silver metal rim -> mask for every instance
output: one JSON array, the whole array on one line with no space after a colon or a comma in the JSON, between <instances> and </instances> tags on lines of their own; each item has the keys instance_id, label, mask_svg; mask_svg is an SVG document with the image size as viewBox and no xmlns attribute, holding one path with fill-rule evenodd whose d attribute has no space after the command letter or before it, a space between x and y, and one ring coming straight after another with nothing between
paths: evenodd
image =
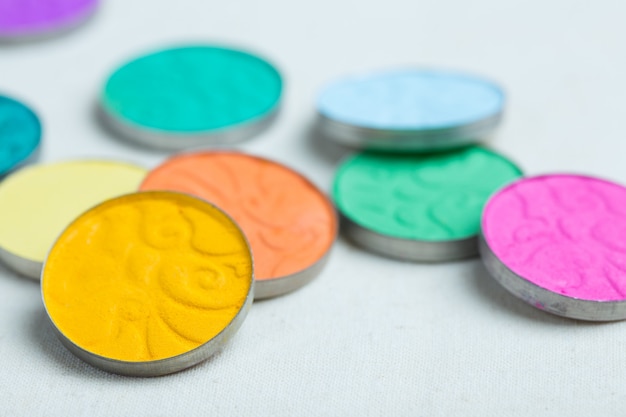
<instances>
[{"instance_id":1,"label":"silver metal rim","mask_svg":"<svg viewBox=\"0 0 626 417\"><path fill-rule=\"evenodd\" d=\"M346 124L329 118L323 114L318 114L317 127L324 136L346 146L383 151L407 151L422 152L451 149L469 145L478 142L493 132L500 123L503 116L503 111L492 116L470 124L442 129L418 130L386 130L369 128Z\"/></svg>"},{"instance_id":2,"label":"silver metal rim","mask_svg":"<svg viewBox=\"0 0 626 417\"><path fill-rule=\"evenodd\" d=\"M301 271L284 277L264 280L257 280L255 286L255 300L259 300L271 298L283 295L297 290L314 280L323 270L329 259L332 246L316 263Z\"/></svg>"},{"instance_id":3,"label":"silver metal rim","mask_svg":"<svg viewBox=\"0 0 626 417\"><path fill-rule=\"evenodd\" d=\"M574 319L590 321L612 321L626 319L626 301L597 301L573 298L550 291L535 284L514 272L499 260L488 244L482 232L479 236L479 247L482 260L486 268L493 278L503 286L506 290L519 299L532 306L541 310L560 316Z\"/></svg>"},{"instance_id":4,"label":"silver metal rim","mask_svg":"<svg viewBox=\"0 0 626 417\"><path fill-rule=\"evenodd\" d=\"M91 20L100 6L100 2L98 0L94 5L83 13L73 18L67 22L58 26L54 26L46 29L41 29L33 32L29 32L12 34L0 34L0 44L16 44L43 41L65 35L81 27Z\"/></svg>"},{"instance_id":5,"label":"silver metal rim","mask_svg":"<svg viewBox=\"0 0 626 417\"><path fill-rule=\"evenodd\" d=\"M386 235L373 231L358 224L343 214L341 215L342 227L346 235L357 244L373 252L389 257L402 260L420 262L442 262L458 260L474 257L478 255L476 236L456 240L438 241L428 241L399 238Z\"/></svg>"},{"instance_id":6,"label":"silver metal rim","mask_svg":"<svg viewBox=\"0 0 626 417\"><path fill-rule=\"evenodd\" d=\"M145 377L155 377L175 373L199 364L223 349L239 329L243 323L251 307L255 292L254 267L254 260L250 245L244 233L239 226L228 214L218 207L204 200L188 194L166 191L147 191L140 194L161 193L167 193L183 195L210 205L226 216L236 227L245 241L252 263L252 270L250 286L245 300L242 306L231 322L217 335L202 345L190 351L174 357L154 361L132 362L113 359L98 355L81 348L64 335L54 322L48 311L43 291L43 280L45 268L45 261L41 273L41 297L48 320L61 343L72 353L80 359L89 364L105 371L126 376ZM114 198L116 199L139 193L132 193ZM107 202L106 201L88 210L89 211ZM72 222L66 229L72 226Z\"/></svg>"},{"instance_id":7,"label":"silver metal rim","mask_svg":"<svg viewBox=\"0 0 626 417\"><path fill-rule=\"evenodd\" d=\"M38 281L42 270L43 263L18 256L7 251L0 246L0 261L14 271L25 277Z\"/></svg>"},{"instance_id":8,"label":"silver metal rim","mask_svg":"<svg viewBox=\"0 0 626 417\"><path fill-rule=\"evenodd\" d=\"M167 151L179 151L195 147L218 146L229 146L249 139L263 132L271 126L280 112L280 106L276 107L266 114L256 119L241 123L221 130L184 133L163 131L144 127L124 121L109 111L103 103L99 102L97 107L98 117L106 127L121 138L133 143L149 148Z\"/></svg>"}]
</instances>

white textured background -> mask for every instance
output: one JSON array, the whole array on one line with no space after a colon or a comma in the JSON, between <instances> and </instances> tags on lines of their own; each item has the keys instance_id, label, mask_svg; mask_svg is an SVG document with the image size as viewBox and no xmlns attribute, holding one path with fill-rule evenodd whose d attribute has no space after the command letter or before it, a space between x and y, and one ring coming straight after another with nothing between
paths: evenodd
<instances>
[{"instance_id":1,"label":"white textured background","mask_svg":"<svg viewBox=\"0 0 626 417\"><path fill-rule=\"evenodd\" d=\"M326 270L314 283L291 295L255 304L240 332L223 353L188 371L162 378L140 379L109 375L81 362L61 347L45 321L38 285L0 268L0 415L57 416L319 416L605 416L626 414L626 323L588 324L554 317L526 306L501 290L477 260L438 265L402 263L366 253L340 239ZM93 102L104 78L117 64L145 50L189 40L218 41L252 48L274 60L282 68L287 82L283 112L272 129L242 146L247 150L287 162L309 176L327 191L339 153L317 146L309 133L315 95L321 84L347 72L408 64L420 64L465 69L493 77L509 90L508 116L493 145L518 161L529 174L556 171L587 172L626 182L626 55L624 47L625 1L528 0L364 0L303 0L103 0L103 8L88 25L64 37L40 43L0 47L0 91L33 104L45 123L44 161L80 156L117 157L153 166L166 155L133 148L110 138L93 120Z\"/></svg>"}]
</instances>

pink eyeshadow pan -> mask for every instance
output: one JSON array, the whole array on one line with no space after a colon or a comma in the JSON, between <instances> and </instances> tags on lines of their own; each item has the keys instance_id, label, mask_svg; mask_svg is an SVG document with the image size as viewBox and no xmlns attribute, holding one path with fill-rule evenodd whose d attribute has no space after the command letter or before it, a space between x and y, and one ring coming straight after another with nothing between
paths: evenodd
<instances>
[{"instance_id":1,"label":"pink eyeshadow pan","mask_svg":"<svg viewBox=\"0 0 626 417\"><path fill-rule=\"evenodd\" d=\"M607 181L587 176L559 174L526 178L510 184L491 197L483 211L480 243L481 255L487 268L494 278L515 296L536 307L554 314L577 319L599 321L626 319L626 187Z\"/></svg>"}]
</instances>

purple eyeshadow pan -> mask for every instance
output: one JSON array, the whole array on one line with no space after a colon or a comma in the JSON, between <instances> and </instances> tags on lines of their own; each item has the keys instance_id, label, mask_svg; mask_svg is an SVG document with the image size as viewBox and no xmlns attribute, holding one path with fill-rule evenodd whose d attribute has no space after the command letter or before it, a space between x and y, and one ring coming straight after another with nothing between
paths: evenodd
<instances>
[{"instance_id":1,"label":"purple eyeshadow pan","mask_svg":"<svg viewBox=\"0 0 626 417\"><path fill-rule=\"evenodd\" d=\"M17 40L35 38L68 30L80 24L94 12L99 2L98 0L0 0L0 40Z\"/></svg>"}]
</instances>

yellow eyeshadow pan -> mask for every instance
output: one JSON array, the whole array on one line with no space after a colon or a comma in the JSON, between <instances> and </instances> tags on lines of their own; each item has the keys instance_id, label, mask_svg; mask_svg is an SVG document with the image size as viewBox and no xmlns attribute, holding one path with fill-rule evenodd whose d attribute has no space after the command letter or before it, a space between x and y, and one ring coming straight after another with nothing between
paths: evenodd
<instances>
[{"instance_id":1,"label":"yellow eyeshadow pan","mask_svg":"<svg viewBox=\"0 0 626 417\"><path fill-rule=\"evenodd\" d=\"M19 273L32 278L39 279L43 262L52 244L68 224L86 210L110 198L136 191L146 174L146 169L131 164L104 160L77 160L50 164L32 165L16 172L0 183L0 259Z\"/></svg>"},{"instance_id":2,"label":"yellow eyeshadow pan","mask_svg":"<svg viewBox=\"0 0 626 417\"><path fill-rule=\"evenodd\" d=\"M69 350L88 363L110 372L136 376L156 376L179 371L205 360L231 339L244 320L253 299L253 265L251 251L244 235L231 218L213 205L197 198L175 192L145 192L131 194L109 200L81 215L59 237L47 258L42 275L42 293L46 310L60 339Z\"/></svg>"}]
</instances>

